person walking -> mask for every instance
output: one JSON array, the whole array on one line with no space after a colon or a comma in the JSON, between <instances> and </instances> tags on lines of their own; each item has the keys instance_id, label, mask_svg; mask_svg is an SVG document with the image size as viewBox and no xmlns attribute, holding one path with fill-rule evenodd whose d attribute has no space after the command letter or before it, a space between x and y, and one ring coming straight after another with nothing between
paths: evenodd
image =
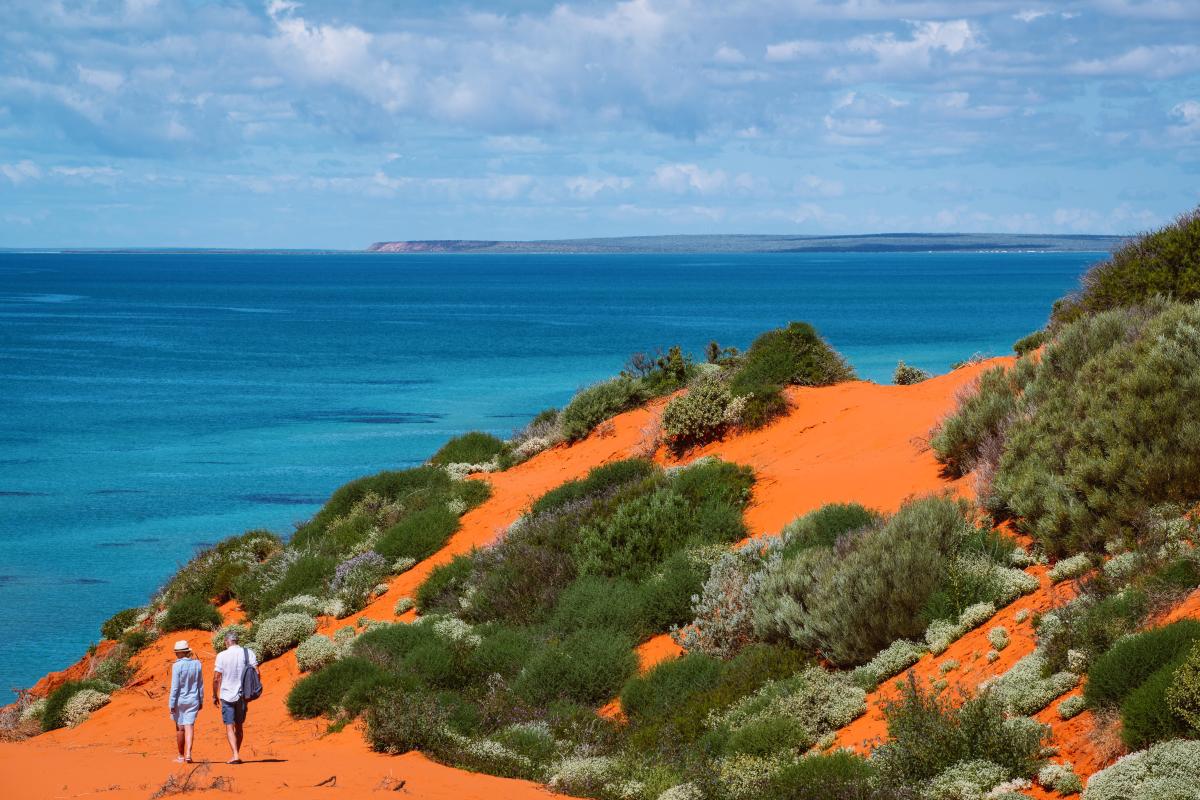
<instances>
[{"instance_id":1,"label":"person walking","mask_svg":"<svg viewBox=\"0 0 1200 800\"><path fill-rule=\"evenodd\" d=\"M169 709L175 725L178 756L175 760L182 763L191 763L195 723L198 712L203 707L203 668L201 662L194 657L187 640L178 640L174 646L176 661L172 664L171 684L169 696Z\"/></svg>"},{"instance_id":2,"label":"person walking","mask_svg":"<svg viewBox=\"0 0 1200 800\"><path fill-rule=\"evenodd\" d=\"M244 726L247 710L247 699L242 691L247 670L258 666L255 652L239 645L237 631L231 630L225 634L226 648L216 656L212 688L214 705L219 703L232 755L227 764L241 764L240 750L243 742Z\"/></svg>"}]
</instances>

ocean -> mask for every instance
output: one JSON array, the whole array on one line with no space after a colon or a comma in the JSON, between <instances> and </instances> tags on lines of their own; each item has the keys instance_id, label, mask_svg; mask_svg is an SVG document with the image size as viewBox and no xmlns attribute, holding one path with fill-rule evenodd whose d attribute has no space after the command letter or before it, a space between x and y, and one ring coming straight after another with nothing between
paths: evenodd
<instances>
[{"instance_id":1,"label":"ocean","mask_svg":"<svg viewBox=\"0 0 1200 800\"><path fill-rule=\"evenodd\" d=\"M286 534L340 484L365 473L420 464L450 435L476 428L507 436L539 410L564 404L577 388L619 372L629 354L677 344L698 355L710 340L743 348L760 332L796 319L810 321L869 381L888 382L898 359L938 373L974 354L1005 354L1014 340L1044 324L1052 301L1072 289L1085 268L1103 253L954 253L686 255L508 255L100 254L0 253L0 692L30 685L46 671L67 666L99 637L98 625L116 610L142 603L196 549L243 530L262 526Z\"/></svg>"}]
</instances>

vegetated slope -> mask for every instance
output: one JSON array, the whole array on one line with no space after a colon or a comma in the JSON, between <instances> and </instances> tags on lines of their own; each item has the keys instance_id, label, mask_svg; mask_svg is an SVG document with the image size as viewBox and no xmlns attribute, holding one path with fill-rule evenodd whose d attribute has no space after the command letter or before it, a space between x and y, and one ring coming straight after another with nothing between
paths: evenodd
<instances>
[{"instance_id":1,"label":"vegetated slope","mask_svg":"<svg viewBox=\"0 0 1200 800\"><path fill-rule=\"evenodd\" d=\"M986 368L986 364L971 365L913 387L891 387L859 382L815 389L787 389L793 410L765 428L708 445L695 455L715 455L753 468L758 478L745 517L752 533L774 532L797 514L834 500L856 500L883 510L894 510L906 497L947 486L922 440L931 426L950 406L956 393ZM251 707L246 753L254 763L240 767L224 766L225 749L216 713L209 707L200 714L196 755L215 762L193 775L193 785L211 786L215 780L228 779L234 790L302 797L329 795L315 785L337 775L337 786L358 793L393 787L402 779L410 793L419 797L519 797L543 790L530 783L469 773L438 765L413 752L396 758L370 752L357 725L327 734L327 722L292 720L283 699L299 675L294 655L288 654L263 665L266 694ZM187 636L211 675L211 632L182 631L163 637L134 657L138 677L84 724L47 733L24 742L0 744L0 784L26 797L105 791L107 797L146 797L172 776L188 774L171 763L174 735L164 708L174 636ZM440 551L392 581L387 593L365 607L362 617L393 621L396 599L411 595L435 566L493 539L543 493L599 465L644 451L662 401L623 414L579 443L552 449L506 471L472 478L491 483L492 497L463 515L460 528ZM677 652L669 639L656 644L660 658ZM234 603L221 608L227 622L240 616ZM335 629L340 624L322 617L322 631Z\"/></svg>"}]
</instances>

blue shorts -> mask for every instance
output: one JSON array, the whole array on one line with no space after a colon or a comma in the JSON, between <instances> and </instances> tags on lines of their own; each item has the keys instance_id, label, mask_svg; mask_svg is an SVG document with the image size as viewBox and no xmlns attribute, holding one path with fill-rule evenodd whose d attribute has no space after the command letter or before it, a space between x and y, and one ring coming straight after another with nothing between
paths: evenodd
<instances>
[{"instance_id":1,"label":"blue shorts","mask_svg":"<svg viewBox=\"0 0 1200 800\"><path fill-rule=\"evenodd\" d=\"M226 701L222 699L220 702L222 719L224 723L228 725L237 724L242 724L246 718L247 708L247 702L244 698L233 702Z\"/></svg>"}]
</instances>

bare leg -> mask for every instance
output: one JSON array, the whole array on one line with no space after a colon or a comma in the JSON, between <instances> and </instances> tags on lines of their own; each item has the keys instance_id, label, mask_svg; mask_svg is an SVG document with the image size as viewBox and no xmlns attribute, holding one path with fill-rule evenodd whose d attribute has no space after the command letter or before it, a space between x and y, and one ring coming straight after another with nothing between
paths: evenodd
<instances>
[{"instance_id":1,"label":"bare leg","mask_svg":"<svg viewBox=\"0 0 1200 800\"><path fill-rule=\"evenodd\" d=\"M185 752L185 734L183 726L176 724L176 739L178 755L178 760L183 759Z\"/></svg>"},{"instance_id":2,"label":"bare leg","mask_svg":"<svg viewBox=\"0 0 1200 800\"><path fill-rule=\"evenodd\" d=\"M183 725L183 729L185 742L185 750L183 755L186 762L192 762L192 749L194 737L194 724Z\"/></svg>"},{"instance_id":3,"label":"bare leg","mask_svg":"<svg viewBox=\"0 0 1200 800\"><path fill-rule=\"evenodd\" d=\"M240 735L238 730L241 726L230 724L226 725L227 738L231 748L232 756L229 763L240 762L240 756L239 752L240 744Z\"/></svg>"},{"instance_id":4,"label":"bare leg","mask_svg":"<svg viewBox=\"0 0 1200 800\"><path fill-rule=\"evenodd\" d=\"M244 727L243 723L236 723L235 725L237 746L239 753L243 742L244 734Z\"/></svg>"}]
</instances>

